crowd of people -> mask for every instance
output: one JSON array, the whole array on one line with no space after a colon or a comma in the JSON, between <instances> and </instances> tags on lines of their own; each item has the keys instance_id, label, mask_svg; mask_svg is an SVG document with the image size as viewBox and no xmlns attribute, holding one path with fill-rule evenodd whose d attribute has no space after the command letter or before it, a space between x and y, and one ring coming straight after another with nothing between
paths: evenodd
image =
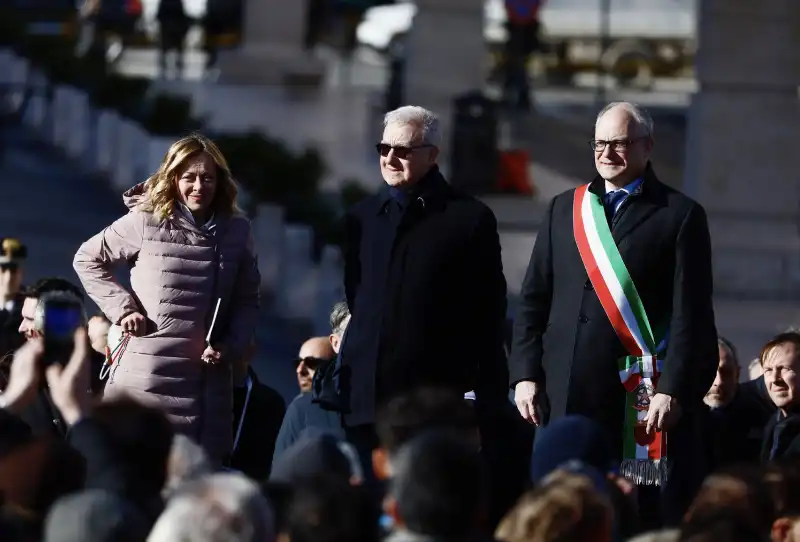
<instances>
[{"instance_id":1,"label":"crowd of people","mask_svg":"<svg viewBox=\"0 0 800 542\"><path fill-rule=\"evenodd\" d=\"M25 236L0 238L0 344L3 354L0 417L0 540L19 542L165 541L220 542L411 542L487 540L532 542L652 540L800 542L800 401L796 373L800 365L800 332L790 329L771 338L755 361L740 360L734 342L718 336L714 322L709 234L703 207L658 180L650 164L654 127L646 111L631 103L612 103L599 113L591 143L598 177L551 200L522 287L511 340L507 338L506 295L496 218L483 203L452 188L438 169L439 122L432 112L410 105L388 113L377 153L384 186L345 214L345 299L331 308L329 336L311 337L301 345L294 365L299 393L289 404L252 368L261 284L249 222L236 205L234 174L214 142L196 133L172 145L158 171L123 195L130 211L77 248L73 264L81 285L54 276L25 285ZM75 321L58 317L54 301L80 308ZM87 319L86 294L101 311ZM119 269L130 273L129 286L116 279Z\"/></svg>"}]
</instances>

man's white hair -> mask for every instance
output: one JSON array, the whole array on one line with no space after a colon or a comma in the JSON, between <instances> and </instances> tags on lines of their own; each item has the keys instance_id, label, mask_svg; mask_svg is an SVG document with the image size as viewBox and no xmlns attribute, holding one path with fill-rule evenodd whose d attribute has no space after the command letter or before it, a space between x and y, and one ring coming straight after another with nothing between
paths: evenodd
<instances>
[{"instance_id":1,"label":"man's white hair","mask_svg":"<svg viewBox=\"0 0 800 542\"><path fill-rule=\"evenodd\" d=\"M384 127L391 125L412 125L419 128L422 133L423 142L428 145L439 146L441 136L440 131L440 122L438 116L434 113L420 106L407 105L386 113L384 117Z\"/></svg>"},{"instance_id":2,"label":"man's white hair","mask_svg":"<svg viewBox=\"0 0 800 542\"><path fill-rule=\"evenodd\" d=\"M276 537L273 513L257 485L242 474L220 473L210 475L188 484L170 500L149 535L147 542L274 542Z\"/></svg>"},{"instance_id":3,"label":"man's white hair","mask_svg":"<svg viewBox=\"0 0 800 542\"><path fill-rule=\"evenodd\" d=\"M628 112L638 126L640 135L644 137L653 137L654 131L654 123L652 118L646 110L637 104L630 102L619 101L612 102L605 106L598 114L596 120L596 125L605 114L611 110L617 108L621 108Z\"/></svg>"}]
</instances>

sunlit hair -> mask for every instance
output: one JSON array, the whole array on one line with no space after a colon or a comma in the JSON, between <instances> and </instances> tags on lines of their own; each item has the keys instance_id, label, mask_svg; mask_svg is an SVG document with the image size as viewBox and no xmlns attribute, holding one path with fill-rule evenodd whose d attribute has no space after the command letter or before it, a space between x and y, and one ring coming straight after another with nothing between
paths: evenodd
<instances>
[{"instance_id":1,"label":"sunlit hair","mask_svg":"<svg viewBox=\"0 0 800 542\"><path fill-rule=\"evenodd\" d=\"M705 479L684 517L684 523L697 523L723 512L732 512L747 523L764 532L768 532L775 518L775 505L770 485L774 481L767 481L764 471L754 466L746 465L734 467L712 474Z\"/></svg>"},{"instance_id":2,"label":"sunlit hair","mask_svg":"<svg viewBox=\"0 0 800 542\"><path fill-rule=\"evenodd\" d=\"M215 197L211 207L215 213L226 214L237 214L242 213L236 203L238 189L230 171L228 163L215 143L201 134L194 133L179 140L171 145L158 169L146 182L145 189L147 196L141 207L144 211L151 212L158 218L163 220L173 216L178 195L177 184L178 176L190 158L205 151L214 161L217 169L217 185Z\"/></svg>"},{"instance_id":3,"label":"sunlit hair","mask_svg":"<svg viewBox=\"0 0 800 542\"><path fill-rule=\"evenodd\" d=\"M597 115L595 126L599 122L602 117L611 110L617 108L625 109L638 127L640 136L652 138L654 134L654 122L648 111L639 105L631 102L618 101L612 102L605 106Z\"/></svg>"},{"instance_id":4,"label":"sunlit hair","mask_svg":"<svg viewBox=\"0 0 800 542\"><path fill-rule=\"evenodd\" d=\"M795 347L796 352L800 352L800 332L796 331L786 331L775 336L766 343L762 349L759 356L759 360L762 367L770 354L776 347L789 344Z\"/></svg>"},{"instance_id":5,"label":"sunlit hair","mask_svg":"<svg viewBox=\"0 0 800 542\"><path fill-rule=\"evenodd\" d=\"M590 479L582 475L568 472L564 470L556 470L543 480L541 485L523 495L511 511L502 519L495 533L495 539L504 542L566 542L605 541L611 539L613 508L607 495L598 491Z\"/></svg>"}]
</instances>

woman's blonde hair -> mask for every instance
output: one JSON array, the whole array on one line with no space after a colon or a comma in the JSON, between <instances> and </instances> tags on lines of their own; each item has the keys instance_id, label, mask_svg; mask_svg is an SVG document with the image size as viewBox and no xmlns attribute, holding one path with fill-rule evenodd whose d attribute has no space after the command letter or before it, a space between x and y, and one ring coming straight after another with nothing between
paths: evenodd
<instances>
[{"instance_id":1,"label":"woman's blonde hair","mask_svg":"<svg viewBox=\"0 0 800 542\"><path fill-rule=\"evenodd\" d=\"M609 540L611 536L611 520L613 511L609 498L598 492L589 478L561 470L557 470L547 477L539 487L523 495L515 506L501 521L495 533L495 538L503 542L580 542L592 540Z\"/></svg>"},{"instance_id":2,"label":"woman's blonde hair","mask_svg":"<svg viewBox=\"0 0 800 542\"><path fill-rule=\"evenodd\" d=\"M200 153L206 153L215 161L217 172L217 186L214 200L211 205L215 213L228 214L237 214L242 213L236 202L238 189L227 162L221 151L213 141L199 133L194 133L173 143L165 155L157 171L145 183L146 200L142 204L143 210L150 212L163 221L173 215L177 198L178 200L177 178L188 159Z\"/></svg>"}]
</instances>

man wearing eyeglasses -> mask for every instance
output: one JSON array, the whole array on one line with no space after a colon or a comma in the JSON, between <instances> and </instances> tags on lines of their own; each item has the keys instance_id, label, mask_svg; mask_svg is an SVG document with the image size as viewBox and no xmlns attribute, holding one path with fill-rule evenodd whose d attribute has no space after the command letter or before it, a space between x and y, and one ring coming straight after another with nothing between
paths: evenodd
<instances>
[{"instance_id":1,"label":"man wearing eyeglasses","mask_svg":"<svg viewBox=\"0 0 800 542\"><path fill-rule=\"evenodd\" d=\"M18 331L22 318L21 310L24 298L20 295L23 277L23 265L27 255L27 248L16 239L12 238L0 238L0 358L22 346L24 339Z\"/></svg>"},{"instance_id":2,"label":"man wearing eyeglasses","mask_svg":"<svg viewBox=\"0 0 800 542\"><path fill-rule=\"evenodd\" d=\"M375 412L392 399L422 386L446 387L460 394L475 390L479 412L494 399L507 402L506 373L503 345L506 292L496 218L485 204L454 189L444 178L437 164L440 136L437 115L418 106L406 106L385 114L382 138L376 146L379 169L384 181L378 193L359 202L347 213L345 221L345 294L352 314L341 348L339 385L345 429L349 438L362 455L366 467L371 463L369 455L377 444L374 430Z\"/></svg>"},{"instance_id":3,"label":"man wearing eyeglasses","mask_svg":"<svg viewBox=\"0 0 800 542\"><path fill-rule=\"evenodd\" d=\"M598 115L590 147L598 175L589 183L554 197L541 225L521 290L509 365L511 382L520 414L532 424L542 425L568 414L581 414L603 424L613 442L623 473L640 485L659 486L669 494L673 510L666 511L668 521L677 520L701 478L694 472L698 421L706 392L714 381L718 359L712 295L712 272L710 238L705 211L699 204L659 181L649 161L654 146L652 117L633 103L619 102L608 105ZM642 512L649 517L658 517L658 511L647 505Z\"/></svg>"}]
</instances>

